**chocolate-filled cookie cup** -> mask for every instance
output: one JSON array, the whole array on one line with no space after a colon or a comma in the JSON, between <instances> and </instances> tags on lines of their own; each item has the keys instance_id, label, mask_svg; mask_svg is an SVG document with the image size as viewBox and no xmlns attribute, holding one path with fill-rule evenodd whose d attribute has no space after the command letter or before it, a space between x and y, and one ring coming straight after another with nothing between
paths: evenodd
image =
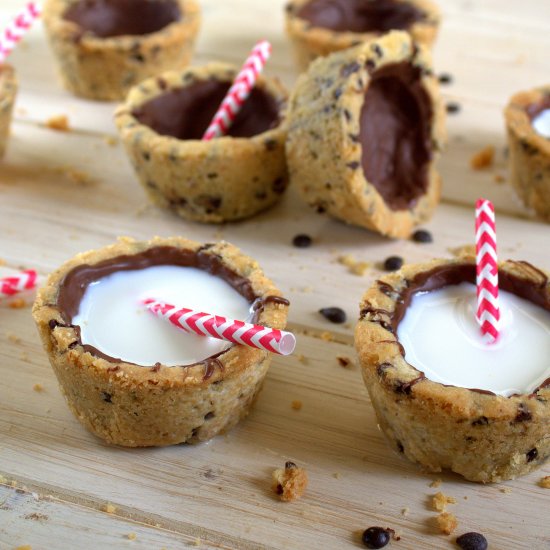
<instances>
[{"instance_id":1,"label":"chocolate-filled cookie cup","mask_svg":"<svg viewBox=\"0 0 550 550\"><path fill-rule=\"evenodd\" d=\"M355 340L364 378L380 427L394 449L430 471L450 470L476 482L498 482L524 475L541 466L550 455L550 379L539 383L526 393L499 395L489 391L443 384L429 379L426 374L407 361L404 344L398 337L398 329L415 296L441 289L454 288L464 282L475 284L475 258L464 257L456 260L435 260L426 264L405 266L402 270L378 280L364 295L360 305L360 318L356 329ZM550 284L546 274L526 262L506 261L499 266L500 288L550 312ZM520 371L524 366L520 360L517 367ZM434 334L433 346L439 343Z\"/></svg>"},{"instance_id":2,"label":"chocolate-filled cookie cup","mask_svg":"<svg viewBox=\"0 0 550 550\"><path fill-rule=\"evenodd\" d=\"M400 30L408 32L415 42L430 47L436 38L440 20L439 8L429 0L292 0L286 4L286 30L292 42L296 60L301 70L305 70L311 61L318 57L355 46L367 41L371 41L392 30Z\"/></svg>"},{"instance_id":3,"label":"chocolate-filled cookie cup","mask_svg":"<svg viewBox=\"0 0 550 550\"><path fill-rule=\"evenodd\" d=\"M437 81L431 68L431 56L426 49L415 45L407 33L394 31L373 42L317 59L299 79L289 104L289 130L286 148L290 177L309 205L347 223L364 227L390 237L408 237L416 226L430 217L439 201L441 185L435 162L446 141L445 115Z\"/></svg>"},{"instance_id":4,"label":"chocolate-filled cookie cup","mask_svg":"<svg viewBox=\"0 0 550 550\"><path fill-rule=\"evenodd\" d=\"M49 359L70 408L78 419L88 430L109 443L128 447L157 446L203 441L228 430L247 414L259 391L271 360L269 352L230 344L223 351L192 364L169 366L160 362L143 365L110 357L110 350L100 350L82 341L83 325L74 325L73 321L89 285L112 274L139 275L145 268L169 266L192 267L224 281L250 305L257 323L275 328L285 328L288 303L273 284L263 273L256 262L226 242L204 245L181 238L155 238L147 242L140 242L125 238L105 248L80 254L51 274L46 284L39 292L33 308L33 315ZM152 341L149 346L163 346L160 342ZM119 331L122 338L123 329L115 326L114 331Z\"/></svg>"},{"instance_id":5,"label":"chocolate-filled cookie cup","mask_svg":"<svg viewBox=\"0 0 550 550\"><path fill-rule=\"evenodd\" d=\"M287 186L288 179L285 154L286 125L285 114L287 97L286 92L277 80L259 78L254 89L237 116L227 135L207 141L201 139L237 73L236 68L222 63L213 63L203 67L190 68L182 72L170 72L148 80L132 90L125 103L115 113L115 122L131 162L150 199L159 206L170 209L185 219L206 223L219 223L235 221L250 217L268 208L280 199Z\"/></svg>"},{"instance_id":6,"label":"chocolate-filled cookie cup","mask_svg":"<svg viewBox=\"0 0 550 550\"><path fill-rule=\"evenodd\" d=\"M4 156L9 137L12 118L13 108L15 103L17 92L17 81L14 69L10 65L4 64L0 64L0 159Z\"/></svg>"},{"instance_id":7,"label":"chocolate-filled cookie cup","mask_svg":"<svg viewBox=\"0 0 550 550\"><path fill-rule=\"evenodd\" d=\"M533 209L540 218L550 223L550 127L545 133L539 133L534 126L537 117L550 109L550 85L515 94L510 100L504 112L508 138L509 156L509 170L511 183L527 208Z\"/></svg>"},{"instance_id":8,"label":"chocolate-filled cookie cup","mask_svg":"<svg viewBox=\"0 0 550 550\"><path fill-rule=\"evenodd\" d=\"M196 37L200 24L200 9L197 0L45 0L43 18L48 37L57 61L64 87L77 96L96 100L111 101L123 99L130 88L147 78L167 70L183 68L190 63Z\"/></svg>"}]
</instances>

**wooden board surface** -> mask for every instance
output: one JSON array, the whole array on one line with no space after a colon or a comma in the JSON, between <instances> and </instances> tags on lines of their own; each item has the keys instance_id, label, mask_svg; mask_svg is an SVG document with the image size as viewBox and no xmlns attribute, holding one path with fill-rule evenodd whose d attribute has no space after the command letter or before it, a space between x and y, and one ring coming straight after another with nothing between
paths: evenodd
<instances>
[{"instance_id":1,"label":"wooden board surface","mask_svg":"<svg viewBox=\"0 0 550 550\"><path fill-rule=\"evenodd\" d=\"M291 300L290 327L300 333L298 356L274 360L265 387L251 416L228 435L196 447L132 450L108 447L83 430L68 411L40 345L28 308L13 310L0 303L0 472L7 480L0 487L0 550L30 543L34 549L97 548L181 548L199 543L203 548L360 548L357 533L371 525L391 526L402 535L395 548L453 548L452 537L438 536L428 499L438 490L458 498L452 509L459 521L458 533L476 529L487 535L493 548L550 548L550 529L547 524L549 492L536 485L541 476L550 474L549 467L514 482L482 487L445 474L441 489L428 487L433 479L391 452L379 432L357 367L343 369L336 357L353 357L352 328L361 294L380 273L375 266L391 253L415 262L450 254L449 249L472 242L472 202L482 193L497 204L501 256L525 259L550 270L548 247L550 226L531 220L507 185L495 183L495 175L506 176L501 110L513 91L543 83L548 69L550 6L548 2L440 0L445 19L435 53L437 70L452 73L455 83L442 89L447 99L460 102L463 111L449 118L450 145L441 162L445 201L427 226L436 238L430 246L385 239L309 212L291 189L281 204L259 218L218 228L188 223L148 205L119 144L112 147L103 138L116 135L111 116L114 106L75 99L60 88L41 27L37 26L13 58L22 86L9 150L0 170L0 276L24 266L36 268L43 276L77 252L109 244L121 234L139 238L178 234L202 241L225 238L256 258ZM195 64L217 59L240 63L250 46L262 35L273 41L275 52L268 71L291 86L296 76L283 28L282 0L202 0L204 19ZM290 504L279 503L270 492L270 472L288 459L307 467L311 482L304 500ZM476 150L492 143L497 149L497 166L484 172L471 172L468 159ZM344 326L330 325L316 312L321 306L343 306L351 322ZM55 114L68 114L73 131L67 135L43 128L44 120ZM347 253L372 265L364 276L353 275L336 260ZM291 248L293 235L304 232L313 236L316 244L306 251ZM1 25L22 1L3 0L0 6ZM108 501L117 507L115 514L100 512ZM290 408L293 399L304 403L300 412ZM320 338L326 330L334 336L332 343ZM42 384L44 392L33 391L34 384ZM75 179L75 169L87 177Z\"/></svg>"}]
</instances>

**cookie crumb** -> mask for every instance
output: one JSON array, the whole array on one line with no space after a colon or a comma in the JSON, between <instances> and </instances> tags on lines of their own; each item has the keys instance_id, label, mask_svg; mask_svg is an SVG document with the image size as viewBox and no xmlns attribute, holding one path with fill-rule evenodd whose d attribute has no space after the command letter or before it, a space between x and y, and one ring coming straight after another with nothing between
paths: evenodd
<instances>
[{"instance_id":1,"label":"cookie crumb","mask_svg":"<svg viewBox=\"0 0 550 550\"><path fill-rule=\"evenodd\" d=\"M409 514L410 510L408 507L406 507L401 510L401 514L406 517Z\"/></svg>"},{"instance_id":2,"label":"cookie crumb","mask_svg":"<svg viewBox=\"0 0 550 550\"><path fill-rule=\"evenodd\" d=\"M462 257L467 257L471 256L475 257L476 253L475 245L463 245L458 247L448 248L448 251L454 256L459 258Z\"/></svg>"},{"instance_id":3,"label":"cookie crumb","mask_svg":"<svg viewBox=\"0 0 550 550\"><path fill-rule=\"evenodd\" d=\"M452 497L446 495L441 492L437 492L433 497L432 502L433 509L439 512L445 511L447 504L456 504L456 498Z\"/></svg>"},{"instance_id":4,"label":"cookie crumb","mask_svg":"<svg viewBox=\"0 0 550 550\"><path fill-rule=\"evenodd\" d=\"M307 486L308 480L307 473L305 469L297 467L295 463L287 461L284 469L277 469L272 474L272 488L279 496L282 501L288 502L296 500L302 497Z\"/></svg>"},{"instance_id":5,"label":"cookie crumb","mask_svg":"<svg viewBox=\"0 0 550 550\"><path fill-rule=\"evenodd\" d=\"M13 299L9 302L8 307L12 309L22 309L26 307L27 307L27 302L22 298L17 298Z\"/></svg>"},{"instance_id":6,"label":"cookie crumb","mask_svg":"<svg viewBox=\"0 0 550 550\"><path fill-rule=\"evenodd\" d=\"M539 485L543 488L550 489L550 476L546 476L540 479L542 480L539 481Z\"/></svg>"},{"instance_id":7,"label":"cookie crumb","mask_svg":"<svg viewBox=\"0 0 550 550\"><path fill-rule=\"evenodd\" d=\"M350 273L359 276L363 276L370 266L370 263L363 261L357 261L352 255L348 254L349 255L342 255L337 258L338 263L347 267Z\"/></svg>"},{"instance_id":8,"label":"cookie crumb","mask_svg":"<svg viewBox=\"0 0 550 550\"><path fill-rule=\"evenodd\" d=\"M16 547L16 549L14 550L32 550L32 546L30 545L23 545Z\"/></svg>"},{"instance_id":9,"label":"cookie crumb","mask_svg":"<svg viewBox=\"0 0 550 550\"><path fill-rule=\"evenodd\" d=\"M349 369L354 367L354 364L351 358L343 356L338 356L337 359L338 362L341 367Z\"/></svg>"},{"instance_id":10,"label":"cookie crumb","mask_svg":"<svg viewBox=\"0 0 550 550\"><path fill-rule=\"evenodd\" d=\"M341 474L339 472L335 472L334 474L333 472L333 476L335 479L339 479L341 478Z\"/></svg>"},{"instance_id":11,"label":"cookie crumb","mask_svg":"<svg viewBox=\"0 0 550 550\"><path fill-rule=\"evenodd\" d=\"M334 336L332 333L328 331L325 331L320 334L320 337L323 341L330 342L334 341Z\"/></svg>"},{"instance_id":12,"label":"cookie crumb","mask_svg":"<svg viewBox=\"0 0 550 550\"><path fill-rule=\"evenodd\" d=\"M137 535L134 533L132 532L126 535L127 539L131 540L135 540L137 539Z\"/></svg>"},{"instance_id":13,"label":"cookie crumb","mask_svg":"<svg viewBox=\"0 0 550 550\"><path fill-rule=\"evenodd\" d=\"M90 175L82 171L78 170L74 168L66 168L62 171L68 179L72 182L78 185L83 186L90 186L95 184L96 182Z\"/></svg>"},{"instance_id":14,"label":"cookie crumb","mask_svg":"<svg viewBox=\"0 0 550 550\"><path fill-rule=\"evenodd\" d=\"M509 487L504 487L500 489L500 492L506 494L511 494L513 492L511 488Z\"/></svg>"},{"instance_id":15,"label":"cookie crumb","mask_svg":"<svg viewBox=\"0 0 550 550\"><path fill-rule=\"evenodd\" d=\"M293 402L292 400L291 407L292 409L297 411L301 410L303 405L302 401L298 400L294 400Z\"/></svg>"},{"instance_id":16,"label":"cookie crumb","mask_svg":"<svg viewBox=\"0 0 550 550\"><path fill-rule=\"evenodd\" d=\"M46 120L45 125L48 128L55 131L66 132L70 131L69 119L68 119L67 115L55 115Z\"/></svg>"},{"instance_id":17,"label":"cookie crumb","mask_svg":"<svg viewBox=\"0 0 550 550\"><path fill-rule=\"evenodd\" d=\"M2 475L0 475L0 484L6 484L7 482L7 478Z\"/></svg>"},{"instance_id":18,"label":"cookie crumb","mask_svg":"<svg viewBox=\"0 0 550 550\"><path fill-rule=\"evenodd\" d=\"M299 354L295 356L297 357L297 358L300 363L305 365L309 364L309 362L307 358L303 354Z\"/></svg>"},{"instance_id":19,"label":"cookie crumb","mask_svg":"<svg viewBox=\"0 0 550 550\"><path fill-rule=\"evenodd\" d=\"M437 488L441 486L442 482L442 480L441 478L437 478L429 484L429 487L433 488Z\"/></svg>"},{"instance_id":20,"label":"cookie crumb","mask_svg":"<svg viewBox=\"0 0 550 550\"><path fill-rule=\"evenodd\" d=\"M490 145L485 147L477 152L471 157L470 162L470 167L474 170L482 170L490 167L493 165L494 159L495 150L494 146Z\"/></svg>"},{"instance_id":21,"label":"cookie crumb","mask_svg":"<svg viewBox=\"0 0 550 550\"><path fill-rule=\"evenodd\" d=\"M21 338L14 333L12 332L7 332L6 334L7 340L14 344L18 344L21 342Z\"/></svg>"},{"instance_id":22,"label":"cookie crumb","mask_svg":"<svg viewBox=\"0 0 550 550\"><path fill-rule=\"evenodd\" d=\"M108 145L111 146L115 146L118 144L118 140L116 137L108 135L104 135L103 137L103 141Z\"/></svg>"},{"instance_id":23,"label":"cookie crumb","mask_svg":"<svg viewBox=\"0 0 550 550\"><path fill-rule=\"evenodd\" d=\"M45 391L45 390L42 384L38 383L37 383L33 385L33 390L36 392L40 393Z\"/></svg>"},{"instance_id":24,"label":"cookie crumb","mask_svg":"<svg viewBox=\"0 0 550 550\"><path fill-rule=\"evenodd\" d=\"M196 537L192 544L193 546L198 547L200 546L202 541L201 541L200 537Z\"/></svg>"},{"instance_id":25,"label":"cookie crumb","mask_svg":"<svg viewBox=\"0 0 550 550\"><path fill-rule=\"evenodd\" d=\"M495 183L500 184L504 183L506 182L506 178L503 175L499 174L494 174L493 180L494 178Z\"/></svg>"},{"instance_id":26,"label":"cookie crumb","mask_svg":"<svg viewBox=\"0 0 550 550\"><path fill-rule=\"evenodd\" d=\"M117 511L117 507L114 505L110 503L105 503L101 508L102 511L108 514L113 514Z\"/></svg>"},{"instance_id":27,"label":"cookie crumb","mask_svg":"<svg viewBox=\"0 0 550 550\"><path fill-rule=\"evenodd\" d=\"M436 520L439 528L442 533L449 535L457 528L458 524L456 517L452 514L447 512L443 512L437 516Z\"/></svg>"}]
</instances>

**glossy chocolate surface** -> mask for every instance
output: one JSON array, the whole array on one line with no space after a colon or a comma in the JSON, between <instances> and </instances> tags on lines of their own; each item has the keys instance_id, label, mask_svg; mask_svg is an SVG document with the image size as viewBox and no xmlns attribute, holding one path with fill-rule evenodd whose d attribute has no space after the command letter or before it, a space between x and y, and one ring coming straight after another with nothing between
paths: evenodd
<instances>
[{"instance_id":1,"label":"glossy chocolate surface","mask_svg":"<svg viewBox=\"0 0 550 550\"><path fill-rule=\"evenodd\" d=\"M306 20L314 26L321 27L340 32L349 31L357 33L376 32L386 32L392 30L406 30L414 23L425 18L425 14L410 3L393 0L311 0L297 12L298 17Z\"/></svg>"},{"instance_id":2,"label":"glossy chocolate surface","mask_svg":"<svg viewBox=\"0 0 550 550\"><path fill-rule=\"evenodd\" d=\"M360 140L362 147L362 165L365 177L378 191L391 210L403 210L414 206L415 202L428 190L428 168L432 156L431 135L431 127L433 112L430 98L422 85L420 69L406 62L385 66L373 73L365 97L360 116Z\"/></svg>"},{"instance_id":3,"label":"glossy chocolate surface","mask_svg":"<svg viewBox=\"0 0 550 550\"><path fill-rule=\"evenodd\" d=\"M208 80L197 81L186 87L165 92L149 101L133 111L133 115L142 123L161 135L174 137L183 140L200 140L205 132L230 87L230 83L212 79ZM276 127L279 123L279 106L275 98L261 88L255 87L226 134L235 137L251 137Z\"/></svg>"},{"instance_id":4,"label":"glossy chocolate surface","mask_svg":"<svg viewBox=\"0 0 550 550\"><path fill-rule=\"evenodd\" d=\"M128 35L146 35L159 31L174 22L182 19L182 13L177 0L80 0L70 6L63 16L65 20L75 23L84 31L88 31L99 37L104 38Z\"/></svg>"}]
</instances>

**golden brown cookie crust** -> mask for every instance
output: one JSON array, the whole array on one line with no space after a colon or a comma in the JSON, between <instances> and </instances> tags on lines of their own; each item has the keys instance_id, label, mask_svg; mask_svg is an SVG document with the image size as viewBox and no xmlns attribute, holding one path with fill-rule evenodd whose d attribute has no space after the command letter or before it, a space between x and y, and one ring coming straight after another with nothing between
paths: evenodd
<instances>
[{"instance_id":1,"label":"golden brown cookie crust","mask_svg":"<svg viewBox=\"0 0 550 550\"><path fill-rule=\"evenodd\" d=\"M256 85L272 95L280 106L281 122L277 127L250 138L237 138L226 136L209 141L195 140L183 140L161 135L137 120L132 111L164 92L188 86L198 81L214 78L223 82L232 82L238 72L235 67L222 63L212 63L202 67L193 67L181 72L168 72L157 78L151 78L131 90L125 103L118 108L115 114L115 121L122 140L140 181L152 201L162 207L170 209L186 219L206 223L220 223L248 218L268 208L278 201L287 187L288 179L285 154L286 126L285 116L287 93L278 80L259 77Z\"/></svg>"},{"instance_id":2,"label":"golden brown cookie crust","mask_svg":"<svg viewBox=\"0 0 550 550\"><path fill-rule=\"evenodd\" d=\"M396 336L390 328L396 304L409 281L419 274L441 266L470 264L475 266L475 258L465 256L455 260L435 260L426 264L408 265L398 272L385 276L366 292L360 305L361 315L356 329L355 340L362 367L363 376L380 426L393 447L413 461L433 472L449 469L472 481L483 482L497 482L523 475L539 467L550 455L550 388L541 388L533 394L504 397L452 386L445 386L422 377L420 372L406 361ZM499 270L532 282L550 296L550 284L542 273L527 263L508 261L500 265Z\"/></svg>"},{"instance_id":3,"label":"golden brown cookie crust","mask_svg":"<svg viewBox=\"0 0 550 550\"><path fill-rule=\"evenodd\" d=\"M326 28L311 26L308 22L297 15L301 8L311 0L290 0L286 7L286 30L292 42L295 57L300 70L305 70L311 61L320 56L326 56L331 53L352 47L364 42L368 42L380 37L382 33L375 33L337 32ZM427 15L423 21L415 22L407 31L412 37L415 42L431 47L436 38L440 20L440 13L438 7L429 0L403 0L404 2L412 4Z\"/></svg>"},{"instance_id":4,"label":"golden brown cookie crust","mask_svg":"<svg viewBox=\"0 0 550 550\"><path fill-rule=\"evenodd\" d=\"M394 31L370 43L317 59L299 79L290 101L289 112L289 132L287 142L287 159L291 181L295 183L308 204L347 223L361 226L391 237L408 237L416 226L431 216L440 199L440 178L434 164L446 141L445 110L440 96L438 83L432 72L431 54L424 48L415 46L407 33ZM422 84L433 105L431 136L433 157L429 165L427 192L417 200L414 206L406 210L391 210L375 187L366 180L361 163L362 146L357 137L360 132L360 113L370 78L368 66L375 70L390 64L407 61L422 69Z\"/></svg>"},{"instance_id":5,"label":"golden brown cookie crust","mask_svg":"<svg viewBox=\"0 0 550 550\"><path fill-rule=\"evenodd\" d=\"M265 351L234 345L218 357L223 368L210 368L207 360L195 365L179 367L158 366L151 368L123 362L107 361L84 350L74 327L66 323L57 304L60 283L73 268L83 264L93 264L122 255L133 255L158 246L169 246L215 256L237 274L249 280L256 297L280 296L280 292L263 273L256 262L225 241L206 246L180 237L171 238L157 238L142 243L125 237L113 245L77 255L51 274L46 284L39 292L33 308L33 315L50 361L70 408L83 425L95 434L110 443L130 447L167 445L185 442L192 443L203 441L231 428L247 414L260 389L271 360L270 354ZM258 323L280 329L285 328L288 308L284 305L268 301L261 312Z\"/></svg>"},{"instance_id":6,"label":"golden brown cookie crust","mask_svg":"<svg viewBox=\"0 0 550 550\"><path fill-rule=\"evenodd\" d=\"M18 88L16 76L13 67L7 64L0 64L0 159L4 156L9 137L12 118L13 109L15 102Z\"/></svg>"},{"instance_id":7,"label":"golden brown cookie crust","mask_svg":"<svg viewBox=\"0 0 550 550\"><path fill-rule=\"evenodd\" d=\"M43 18L49 40L58 62L62 82L66 89L78 96L90 99L110 101L123 99L130 88L143 80L164 71L185 67L190 63L195 41L200 25L200 7L197 0L177 0L183 14L182 19L171 24L157 32L143 35L101 38L89 33L82 34L80 27L62 17L71 4L75 3L79 0L45 0Z\"/></svg>"},{"instance_id":8,"label":"golden brown cookie crust","mask_svg":"<svg viewBox=\"0 0 550 550\"><path fill-rule=\"evenodd\" d=\"M527 111L527 107L539 104L550 96L550 85L543 87L518 93L511 98L504 112L508 136L509 154L510 180L516 191L527 207L533 209L539 217L550 223L550 140L538 134L534 129Z\"/></svg>"}]
</instances>

